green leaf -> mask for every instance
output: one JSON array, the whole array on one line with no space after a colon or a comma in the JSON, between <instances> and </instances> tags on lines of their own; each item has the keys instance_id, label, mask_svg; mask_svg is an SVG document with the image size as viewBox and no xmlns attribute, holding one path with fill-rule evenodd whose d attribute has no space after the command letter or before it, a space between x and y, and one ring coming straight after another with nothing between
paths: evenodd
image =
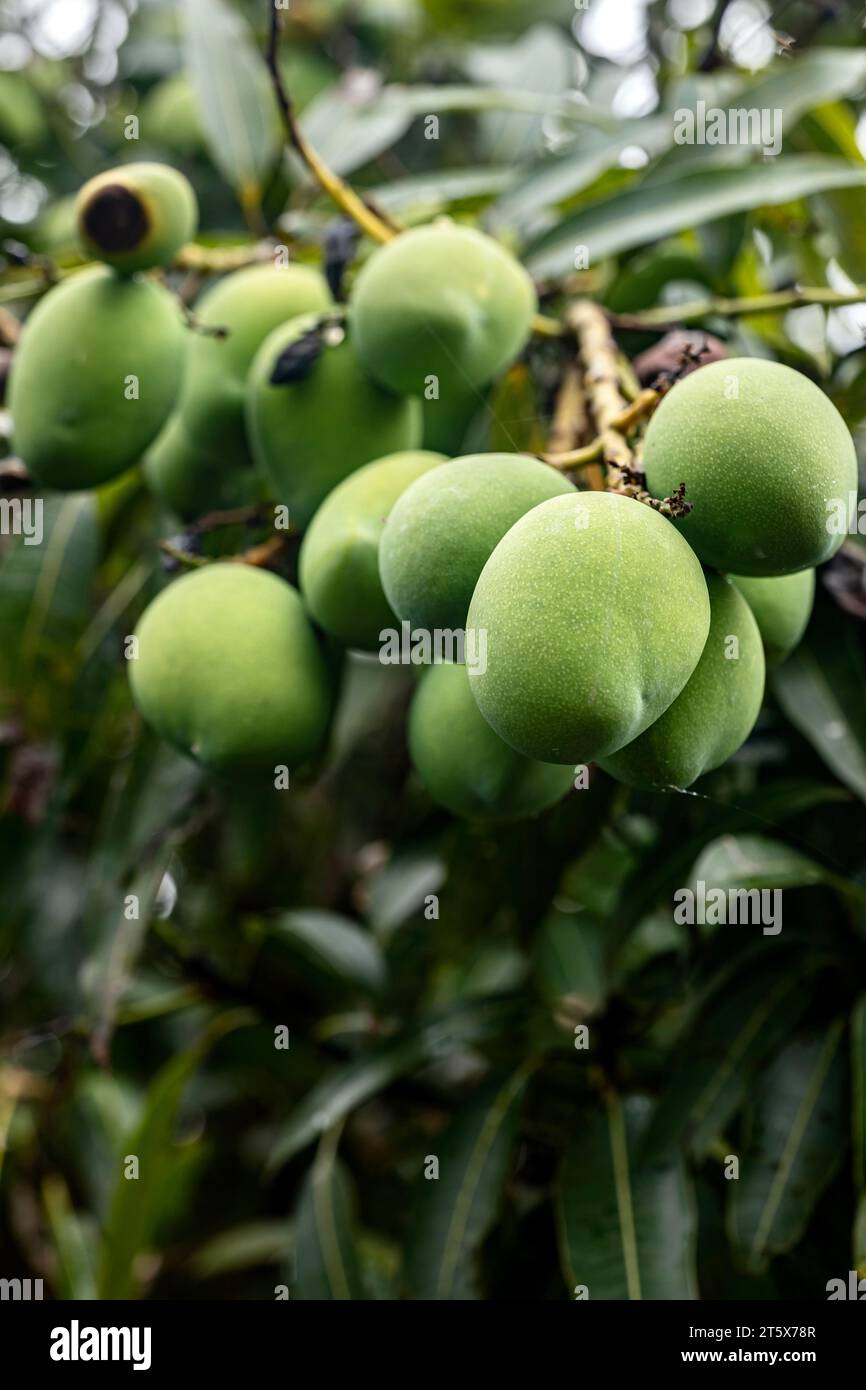
<instances>
[{"instance_id":1,"label":"green leaf","mask_svg":"<svg viewBox=\"0 0 866 1390\"><path fill-rule=\"evenodd\" d=\"M430 1141L431 1153L424 1158L425 1166L433 1156L439 1161L436 1178L420 1177L420 1193L407 1249L406 1281L413 1297L429 1301L470 1300L478 1296L475 1262L480 1245L496 1217L510 1165L529 1068L525 1066L509 1074L498 1073L487 1080L457 1113L441 1140Z\"/></svg>"},{"instance_id":2,"label":"green leaf","mask_svg":"<svg viewBox=\"0 0 866 1390\"><path fill-rule=\"evenodd\" d=\"M606 925L583 913L566 913L554 911L541 926L536 943L535 976L541 995L550 1002L558 1018L571 1022L577 1022L596 1013L604 1002L606 991L605 967Z\"/></svg>"},{"instance_id":3,"label":"green leaf","mask_svg":"<svg viewBox=\"0 0 866 1390\"><path fill-rule=\"evenodd\" d=\"M198 1250L189 1262L197 1278L206 1279L268 1265L277 1265L285 1258L290 1242L290 1227L288 1221L263 1220L247 1222L220 1232Z\"/></svg>"},{"instance_id":4,"label":"green leaf","mask_svg":"<svg viewBox=\"0 0 866 1390\"><path fill-rule=\"evenodd\" d=\"M57 1296L62 1299L87 1300L95 1298L96 1276L96 1245L94 1225L85 1218L81 1218L72 1206L70 1194L65 1182L59 1175L50 1175L42 1184L43 1205L57 1260Z\"/></svg>"},{"instance_id":5,"label":"green leaf","mask_svg":"<svg viewBox=\"0 0 866 1390\"><path fill-rule=\"evenodd\" d=\"M666 1155L685 1142L693 1153L701 1157L721 1134L744 1100L758 1066L781 1045L804 1012L808 999L795 972L788 970L778 974L778 961L774 959L772 972L756 972L753 965L737 974L724 988L713 992L684 1034L668 1066L668 1084L659 1099L645 1134L645 1153L651 1157Z\"/></svg>"},{"instance_id":6,"label":"green leaf","mask_svg":"<svg viewBox=\"0 0 866 1390\"><path fill-rule=\"evenodd\" d=\"M557 1181L555 1200L561 1264L570 1293L593 1300L689 1300L697 1298L694 1252L696 1236L696 1215L693 1194L679 1155L654 1164L637 1158L652 1103L646 1097L623 1098L610 1092L603 1111L588 1118L567 1149Z\"/></svg>"},{"instance_id":7,"label":"green leaf","mask_svg":"<svg viewBox=\"0 0 866 1390\"><path fill-rule=\"evenodd\" d=\"M824 193L815 202L828 231L835 237L836 257L844 270L858 283L866 279L866 201L860 189L851 189ZM847 105L835 102L811 112L801 124L796 137L796 147L831 155L840 155L862 165L866 164L857 141L855 116Z\"/></svg>"},{"instance_id":8,"label":"green leaf","mask_svg":"<svg viewBox=\"0 0 866 1390\"><path fill-rule=\"evenodd\" d=\"M866 1198L866 993L858 1000L852 1012L851 1021L851 1071L852 1121L851 1125L853 1173L855 1189Z\"/></svg>"},{"instance_id":9,"label":"green leaf","mask_svg":"<svg viewBox=\"0 0 866 1390\"><path fill-rule=\"evenodd\" d=\"M331 912L311 908L282 914L272 926L271 939L287 951L303 966L311 967L315 975L331 983L367 994L379 994L385 986L386 966L380 947L373 936L356 923Z\"/></svg>"},{"instance_id":10,"label":"green leaf","mask_svg":"<svg viewBox=\"0 0 866 1390\"><path fill-rule=\"evenodd\" d=\"M216 1017L197 1042L169 1061L156 1076L150 1086L141 1120L125 1141L124 1152L119 1158L120 1167L104 1230L97 1292L100 1299L127 1299L136 1296L135 1262L137 1256L148 1248L158 1220L164 1185L169 1182L179 1150L172 1142L183 1091L213 1045L228 1033L250 1022L251 1016L244 1010L234 1010ZM122 1165L127 1154L138 1157L138 1180L126 1179Z\"/></svg>"},{"instance_id":11,"label":"green leaf","mask_svg":"<svg viewBox=\"0 0 866 1390\"><path fill-rule=\"evenodd\" d=\"M598 265L604 258L739 211L796 200L826 189L866 186L866 170L845 161L817 156L779 156L772 164L692 172L655 184L645 183L583 208L530 242L526 255L529 268L536 276L564 274L574 269L575 247L586 246L590 264Z\"/></svg>"},{"instance_id":12,"label":"green leaf","mask_svg":"<svg viewBox=\"0 0 866 1390\"><path fill-rule=\"evenodd\" d=\"M354 1226L352 1190L347 1172L336 1158L336 1132L324 1136L313 1164L304 1181L295 1216L295 1275L293 1291L300 1301L366 1300L368 1296L363 1281Z\"/></svg>"},{"instance_id":13,"label":"green leaf","mask_svg":"<svg viewBox=\"0 0 866 1390\"><path fill-rule=\"evenodd\" d=\"M839 780L866 802L866 704L862 698L866 685L866 667L853 624L830 605L822 605L800 645L777 671L772 681L772 690L788 719L808 741Z\"/></svg>"},{"instance_id":14,"label":"green leaf","mask_svg":"<svg viewBox=\"0 0 866 1390\"><path fill-rule=\"evenodd\" d=\"M442 859L430 844L412 846L395 854L376 875L370 885L367 915L378 936L385 941L413 914L422 910L428 897L438 893L445 879L446 871Z\"/></svg>"},{"instance_id":15,"label":"green leaf","mask_svg":"<svg viewBox=\"0 0 866 1390\"><path fill-rule=\"evenodd\" d=\"M763 835L724 835L709 844L698 859L693 871L693 883L703 882L708 890L719 889L724 892L759 889L784 890L828 881L832 876L815 862L782 842Z\"/></svg>"},{"instance_id":16,"label":"green leaf","mask_svg":"<svg viewBox=\"0 0 866 1390\"><path fill-rule=\"evenodd\" d=\"M237 194L244 210L255 210L260 206L263 182L273 169L280 149L276 108L264 61L245 21L227 0L183 0L184 37L187 68L201 109L204 135L214 164Z\"/></svg>"},{"instance_id":17,"label":"green leaf","mask_svg":"<svg viewBox=\"0 0 866 1390\"><path fill-rule=\"evenodd\" d=\"M419 1021L402 1034L375 1045L337 1070L311 1090L282 1130L270 1156L269 1169L278 1168L329 1128L398 1078L464 1047L472 1045L517 1025L518 1018L525 1013L525 1004L511 996L494 999L476 999Z\"/></svg>"},{"instance_id":18,"label":"green leaf","mask_svg":"<svg viewBox=\"0 0 866 1390\"><path fill-rule=\"evenodd\" d=\"M760 1076L747 1111L739 1179L731 1180L728 1198L728 1228L732 1244L750 1270L761 1271L772 1257L793 1248L806 1230L816 1203L839 1169L847 1146L848 1124L846 1110L847 1069L841 1042L844 1024L839 1020L822 1033L815 1033L791 1041Z\"/></svg>"}]
</instances>

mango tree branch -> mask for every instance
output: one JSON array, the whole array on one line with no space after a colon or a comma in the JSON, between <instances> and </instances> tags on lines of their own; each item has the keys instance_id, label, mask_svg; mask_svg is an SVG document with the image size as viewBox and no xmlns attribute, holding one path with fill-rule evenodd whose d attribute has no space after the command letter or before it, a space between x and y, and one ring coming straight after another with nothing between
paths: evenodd
<instances>
[{"instance_id":1,"label":"mango tree branch","mask_svg":"<svg viewBox=\"0 0 866 1390\"><path fill-rule=\"evenodd\" d=\"M854 287L851 291L837 291L827 287L796 286L790 289L737 298L716 297L693 301L676 306L659 306L631 314L607 314L608 320L614 327L625 329L651 329L660 331L699 321L710 315L729 317L778 312L805 305L817 305L829 308L844 307L866 302L866 285Z\"/></svg>"}]
</instances>

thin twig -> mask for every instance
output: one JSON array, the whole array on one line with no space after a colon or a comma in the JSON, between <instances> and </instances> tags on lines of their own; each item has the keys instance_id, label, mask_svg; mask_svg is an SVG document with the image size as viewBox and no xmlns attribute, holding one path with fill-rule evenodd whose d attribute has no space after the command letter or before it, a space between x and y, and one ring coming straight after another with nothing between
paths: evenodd
<instances>
[{"instance_id":1,"label":"thin twig","mask_svg":"<svg viewBox=\"0 0 866 1390\"><path fill-rule=\"evenodd\" d=\"M847 307L866 301L866 284L849 291L837 291L827 287L799 287L738 298L716 297L693 301L676 306L661 306L630 314L608 313L608 319L612 326L623 329L648 329L663 331L698 321L710 315L729 317L778 312L805 305L817 305L829 308Z\"/></svg>"}]
</instances>

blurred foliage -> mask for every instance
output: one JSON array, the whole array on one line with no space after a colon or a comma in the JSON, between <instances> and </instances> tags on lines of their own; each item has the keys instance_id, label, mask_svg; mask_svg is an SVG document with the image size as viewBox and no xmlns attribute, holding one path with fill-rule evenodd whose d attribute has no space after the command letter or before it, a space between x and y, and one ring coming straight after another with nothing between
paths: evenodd
<instances>
[{"instance_id":1,"label":"blurred foliage","mask_svg":"<svg viewBox=\"0 0 866 1390\"><path fill-rule=\"evenodd\" d=\"M596 1298L814 1298L865 1255L866 725L864 721L864 552L856 535L825 571L808 639L776 675L755 735L737 757L686 795L648 795L617 788L600 774L539 821L494 832L455 821L433 807L408 771L403 722L413 676L352 657L327 759L288 795L207 779L143 730L127 695L122 641L166 575L157 543L177 529L133 476L88 497L48 498L42 546L0 537L0 1274L44 1277L53 1297L296 1298L570 1299L586 1283ZM407 223L446 213L492 228L525 257L558 312L577 244L589 250L588 287L619 313L808 284L844 289L866 276L862 5L791 3L780 45L764 5L596 2L584 14L566 0L292 0L280 57L306 131L328 161ZM267 5L226 0L0 0L0 300L23 315L44 284L42 256L77 263L69 198L84 178L119 160L152 156L175 162L193 179L203 209L201 242L234 244L271 230L314 262L335 216L282 145L261 58ZM811 374L845 413L864 457L866 307L702 319L732 352L773 356ZM535 344L469 429L473 447L541 447L561 366L556 346ZM783 151L768 162L753 147L676 145L673 112L695 100L784 111ZM785 887L783 932L677 925L672 894L699 879L711 886ZM660 334L625 332L621 346L634 353ZM727 1156L740 1156L740 1181L726 1181Z\"/></svg>"}]
</instances>

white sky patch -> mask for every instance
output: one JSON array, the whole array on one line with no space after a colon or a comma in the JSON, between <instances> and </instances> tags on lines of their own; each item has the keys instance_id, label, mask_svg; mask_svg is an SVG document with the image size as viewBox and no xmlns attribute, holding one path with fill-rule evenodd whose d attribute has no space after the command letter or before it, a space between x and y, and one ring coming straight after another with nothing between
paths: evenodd
<instances>
[{"instance_id":1,"label":"white sky patch","mask_svg":"<svg viewBox=\"0 0 866 1390\"><path fill-rule=\"evenodd\" d=\"M713 14L716 6L716 0L669 0L668 9L668 15L671 21L680 29L690 31L709 21Z\"/></svg>"},{"instance_id":2,"label":"white sky patch","mask_svg":"<svg viewBox=\"0 0 866 1390\"><path fill-rule=\"evenodd\" d=\"M772 28L770 6L763 0L734 0L725 13L720 30L720 44L737 66L751 70L757 70L769 64L775 55L777 47Z\"/></svg>"},{"instance_id":3,"label":"white sky patch","mask_svg":"<svg viewBox=\"0 0 866 1390\"><path fill-rule=\"evenodd\" d=\"M866 112L861 114L857 123L855 131L855 138L861 154L866 158Z\"/></svg>"},{"instance_id":4,"label":"white sky patch","mask_svg":"<svg viewBox=\"0 0 866 1390\"><path fill-rule=\"evenodd\" d=\"M646 34L646 0L592 0L589 9L576 14L574 29L578 41L590 53L620 64L634 63L644 57L647 51Z\"/></svg>"},{"instance_id":5,"label":"white sky patch","mask_svg":"<svg viewBox=\"0 0 866 1390\"><path fill-rule=\"evenodd\" d=\"M866 337L866 304L859 304L832 310L828 317L827 337L830 346L835 353L842 355L863 348ZM844 271L836 260L829 260L827 267L827 277L830 287L841 293L847 293L855 290L855 283Z\"/></svg>"},{"instance_id":6,"label":"white sky patch","mask_svg":"<svg viewBox=\"0 0 866 1390\"><path fill-rule=\"evenodd\" d=\"M658 104L658 91L653 70L648 64L642 64L627 75L619 86L612 102L612 110L616 116L635 118L645 116L655 109Z\"/></svg>"},{"instance_id":7,"label":"white sky patch","mask_svg":"<svg viewBox=\"0 0 866 1390\"><path fill-rule=\"evenodd\" d=\"M25 9L32 15L30 32L34 45L39 53L52 58L61 58L79 52L86 43L99 13L99 0L38 0L35 4L30 0Z\"/></svg>"},{"instance_id":8,"label":"white sky patch","mask_svg":"<svg viewBox=\"0 0 866 1390\"><path fill-rule=\"evenodd\" d=\"M619 166L628 169L637 169L645 167L649 161L649 156L646 150L637 145L628 145L620 153L618 161Z\"/></svg>"}]
</instances>

